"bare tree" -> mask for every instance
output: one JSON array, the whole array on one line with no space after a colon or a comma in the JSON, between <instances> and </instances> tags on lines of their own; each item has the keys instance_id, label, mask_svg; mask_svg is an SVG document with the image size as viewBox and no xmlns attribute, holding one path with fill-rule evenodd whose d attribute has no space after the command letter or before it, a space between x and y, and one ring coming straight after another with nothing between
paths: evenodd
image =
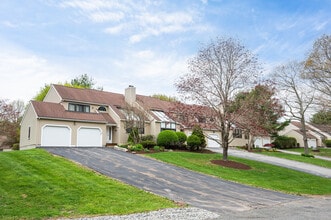
<instances>
[{"instance_id":1,"label":"bare tree","mask_svg":"<svg viewBox=\"0 0 331 220\"><path fill-rule=\"evenodd\" d=\"M131 142L134 144L136 144L140 142L141 138L145 131L146 122L148 122L149 121L148 116L149 111L147 111L140 107L135 107L126 103L121 109L120 109L123 114L125 117L125 122L124 120L126 132L129 133L129 142Z\"/></svg>"},{"instance_id":2,"label":"bare tree","mask_svg":"<svg viewBox=\"0 0 331 220\"><path fill-rule=\"evenodd\" d=\"M315 88L317 90L322 94L318 96L319 102L323 107L331 108L331 66L331 35L324 35L316 40L313 46L313 48L305 62L305 71L303 76L311 81Z\"/></svg>"},{"instance_id":3,"label":"bare tree","mask_svg":"<svg viewBox=\"0 0 331 220\"><path fill-rule=\"evenodd\" d=\"M315 88L310 85L308 80L301 77L303 73L304 69L304 63L300 63L294 61L287 64L276 67L272 75L273 80L276 84L279 91L279 95L285 104L286 110L289 114L290 117L299 120L301 123L301 131L303 136L303 140L304 144L305 154L309 154L308 147L307 135L306 126L306 114L308 113L309 109L313 107L315 95Z\"/></svg>"},{"instance_id":4,"label":"bare tree","mask_svg":"<svg viewBox=\"0 0 331 220\"><path fill-rule=\"evenodd\" d=\"M231 127L235 121L236 114L232 114L230 106L237 93L246 88L257 79L259 67L256 57L237 40L230 38L226 39L222 38L218 38L200 50L196 56L189 61L189 72L180 78L176 85L178 92L183 95L186 100L190 100L197 104L210 107L212 111L213 123L214 128L221 132L221 137L220 141L216 140L223 147L223 160L228 160L228 147L231 140L230 131Z\"/></svg>"}]
</instances>

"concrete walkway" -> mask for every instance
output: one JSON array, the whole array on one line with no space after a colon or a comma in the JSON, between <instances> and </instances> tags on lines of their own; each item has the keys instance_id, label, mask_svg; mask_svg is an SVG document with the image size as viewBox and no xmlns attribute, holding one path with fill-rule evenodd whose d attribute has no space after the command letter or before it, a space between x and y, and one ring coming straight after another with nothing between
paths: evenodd
<instances>
[{"instance_id":1,"label":"concrete walkway","mask_svg":"<svg viewBox=\"0 0 331 220\"><path fill-rule=\"evenodd\" d=\"M232 156L258 161L284 167L287 168L304 172L323 177L330 178L331 178L331 169L318 166L301 162L275 157L249 152L241 150L232 149L230 148L228 152L229 155ZM222 149L220 148L207 148L210 150L215 152L222 153Z\"/></svg>"}]
</instances>

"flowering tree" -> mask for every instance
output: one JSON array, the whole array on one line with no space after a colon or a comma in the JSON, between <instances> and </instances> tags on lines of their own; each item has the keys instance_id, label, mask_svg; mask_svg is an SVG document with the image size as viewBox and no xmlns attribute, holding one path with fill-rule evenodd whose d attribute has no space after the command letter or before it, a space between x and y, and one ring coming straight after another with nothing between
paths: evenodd
<instances>
[{"instance_id":1,"label":"flowering tree","mask_svg":"<svg viewBox=\"0 0 331 220\"><path fill-rule=\"evenodd\" d=\"M19 142L19 129L21 116L23 112L24 108L24 103L21 101L14 101L10 103L6 100L0 100L0 135L6 136L7 138L7 144L11 145Z\"/></svg>"},{"instance_id":2,"label":"flowering tree","mask_svg":"<svg viewBox=\"0 0 331 220\"><path fill-rule=\"evenodd\" d=\"M248 145L249 149L253 145L254 141L254 136L268 136L266 135L276 136L278 131L283 128L282 123L278 122L278 119L283 116L284 110L278 99L274 97L275 95L275 91L273 87L269 85L256 85L255 88L248 92L242 92L237 95L235 100L233 103L233 113L241 117L237 117L236 124L242 127L248 133L251 135L250 142Z\"/></svg>"},{"instance_id":3,"label":"flowering tree","mask_svg":"<svg viewBox=\"0 0 331 220\"><path fill-rule=\"evenodd\" d=\"M210 108L210 116L214 119L210 122L216 130L221 132L221 139L217 142L223 147L223 160L228 160L228 147L231 140L230 131L231 127L236 121L237 115L233 114L231 107L233 101L238 93L253 84L257 79L259 67L256 57L237 40L230 38L226 39L222 38L218 38L200 50L196 56L189 61L189 72L181 77L175 85L179 93L183 95L186 100L192 101L196 104Z\"/></svg>"}]
</instances>

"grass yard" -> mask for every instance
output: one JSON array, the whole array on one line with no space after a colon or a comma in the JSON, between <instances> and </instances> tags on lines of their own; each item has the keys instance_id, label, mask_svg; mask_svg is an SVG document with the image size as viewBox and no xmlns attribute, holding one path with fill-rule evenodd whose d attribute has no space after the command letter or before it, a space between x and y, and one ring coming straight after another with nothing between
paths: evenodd
<instances>
[{"instance_id":1,"label":"grass yard","mask_svg":"<svg viewBox=\"0 0 331 220\"><path fill-rule=\"evenodd\" d=\"M318 156L331 157L331 148L321 148L320 147L319 152L317 152L309 150L310 154L316 155ZM297 152L300 153L304 153L304 149L302 148L295 148L291 149L287 149L285 150Z\"/></svg>"},{"instance_id":2,"label":"grass yard","mask_svg":"<svg viewBox=\"0 0 331 220\"><path fill-rule=\"evenodd\" d=\"M231 168L228 168L213 164L209 161L213 160L217 160L221 159L222 154L207 154L183 152L165 152L161 153L149 154L147 156L169 163L192 170L222 178L228 180L248 185L285 192L293 194L297 194L301 195L305 194L314 195L331 195L331 179L324 178L281 167L260 162L243 159L239 158L229 157L231 160L249 165L253 169L247 170L239 170Z\"/></svg>"},{"instance_id":3,"label":"grass yard","mask_svg":"<svg viewBox=\"0 0 331 220\"><path fill-rule=\"evenodd\" d=\"M91 171L60 157L53 156L45 151L39 149L24 151L0 152L0 219L37 219L102 215L112 215L125 214L155 210L172 207L177 207L173 202L155 195L106 177Z\"/></svg>"}]
</instances>

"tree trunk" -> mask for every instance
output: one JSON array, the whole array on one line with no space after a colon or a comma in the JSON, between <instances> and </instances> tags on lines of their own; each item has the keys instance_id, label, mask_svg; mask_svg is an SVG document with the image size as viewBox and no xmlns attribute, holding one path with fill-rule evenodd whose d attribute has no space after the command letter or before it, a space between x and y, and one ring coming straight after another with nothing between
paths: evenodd
<instances>
[{"instance_id":1,"label":"tree trunk","mask_svg":"<svg viewBox=\"0 0 331 220\"><path fill-rule=\"evenodd\" d=\"M221 134L222 143L223 151L223 160L226 161L228 160L228 155L229 139L229 133L231 125L230 123L224 123L223 121L221 128L222 133Z\"/></svg>"},{"instance_id":2,"label":"tree trunk","mask_svg":"<svg viewBox=\"0 0 331 220\"><path fill-rule=\"evenodd\" d=\"M301 123L301 127L303 136L304 150L304 154L307 154L305 155L309 154L308 143L307 133L306 129L305 120L302 116Z\"/></svg>"},{"instance_id":3,"label":"tree trunk","mask_svg":"<svg viewBox=\"0 0 331 220\"><path fill-rule=\"evenodd\" d=\"M254 140L254 136L251 136L251 134L248 140L247 149L249 152L253 147Z\"/></svg>"},{"instance_id":4,"label":"tree trunk","mask_svg":"<svg viewBox=\"0 0 331 220\"><path fill-rule=\"evenodd\" d=\"M228 160L228 147L229 145L228 134L224 134L224 136L222 133L222 139L223 155L223 160L226 161Z\"/></svg>"},{"instance_id":5,"label":"tree trunk","mask_svg":"<svg viewBox=\"0 0 331 220\"><path fill-rule=\"evenodd\" d=\"M224 142L223 147L223 161L227 161L228 159L228 144L227 143L225 144Z\"/></svg>"}]
</instances>

